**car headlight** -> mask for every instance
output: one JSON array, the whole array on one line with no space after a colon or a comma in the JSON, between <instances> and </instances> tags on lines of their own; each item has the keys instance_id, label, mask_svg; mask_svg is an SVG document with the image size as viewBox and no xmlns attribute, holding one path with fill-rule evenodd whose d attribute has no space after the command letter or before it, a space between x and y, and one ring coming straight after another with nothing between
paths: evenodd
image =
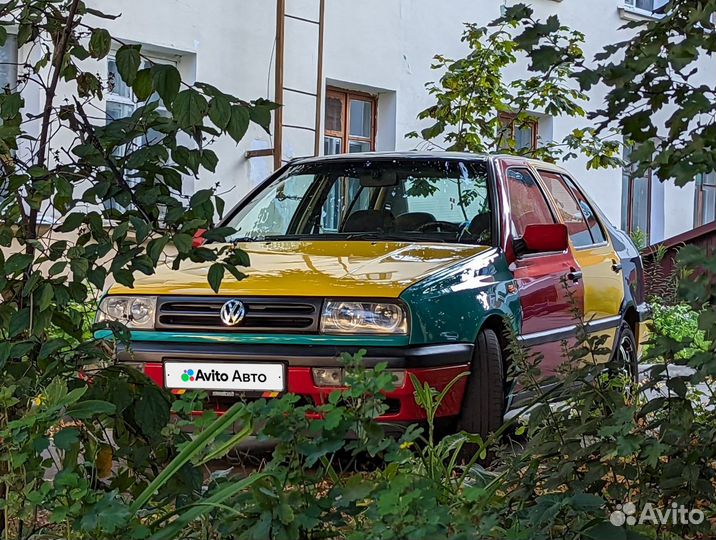
<instances>
[{"instance_id":1,"label":"car headlight","mask_svg":"<svg viewBox=\"0 0 716 540\"><path fill-rule=\"evenodd\" d=\"M374 302L334 300L327 300L324 306L321 319L321 332L331 334L408 334L408 322L405 308L400 304L393 302Z\"/></svg>"},{"instance_id":2,"label":"car headlight","mask_svg":"<svg viewBox=\"0 0 716 540\"><path fill-rule=\"evenodd\" d=\"M136 297L128 296L106 296L99 304L96 320L97 322L110 321L117 321L122 323L131 329L150 329L154 328L155 316L157 297L153 296L140 296Z\"/></svg>"}]
</instances>

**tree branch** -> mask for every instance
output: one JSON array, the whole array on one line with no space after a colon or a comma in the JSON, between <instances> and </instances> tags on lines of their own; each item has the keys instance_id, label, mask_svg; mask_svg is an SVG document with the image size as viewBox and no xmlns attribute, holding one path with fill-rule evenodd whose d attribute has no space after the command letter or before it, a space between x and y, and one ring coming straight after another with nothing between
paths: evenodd
<instances>
[{"instance_id":1,"label":"tree branch","mask_svg":"<svg viewBox=\"0 0 716 540\"><path fill-rule=\"evenodd\" d=\"M123 188L128 191L131 201L140 213L147 223L155 225L155 221L148 216L137 199L136 195L113 160L107 156L107 154L101 143L97 137L93 126L89 120L85 112L82 104L74 97L76 109L82 120L83 132L80 132L80 137L84 132L88 136L84 142L91 144L102 156L108 168L119 185Z\"/></svg>"}]
</instances>

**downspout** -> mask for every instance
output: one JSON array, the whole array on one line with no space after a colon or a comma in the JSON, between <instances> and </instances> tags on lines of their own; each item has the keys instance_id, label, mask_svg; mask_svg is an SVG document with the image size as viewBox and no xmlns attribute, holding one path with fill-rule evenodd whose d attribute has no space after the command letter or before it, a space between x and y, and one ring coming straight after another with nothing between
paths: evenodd
<instances>
[{"instance_id":1,"label":"downspout","mask_svg":"<svg viewBox=\"0 0 716 540\"><path fill-rule=\"evenodd\" d=\"M325 0L320 0L319 24L318 29L318 56L317 75L316 98L315 138L314 155L317 156L320 154L322 137L321 124L323 107L322 103L323 99L323 63L324 41L324 27L325 5Z\"/></svg>"},{"instance_id":2,"label":"downspout","mask_svg":"<svg viewBox=\"0 0 716 540\"><path fill-rule=\"evenodd\" d=\"M276 33L275 80L275 86L274 99L280 106L275 110L274 121L274 169L277 170L282 166L283 146L283 102L284 72L284 53L285 31L285 20L286 0L277 0L276 21Z\"/></svg>"}]
</instances>

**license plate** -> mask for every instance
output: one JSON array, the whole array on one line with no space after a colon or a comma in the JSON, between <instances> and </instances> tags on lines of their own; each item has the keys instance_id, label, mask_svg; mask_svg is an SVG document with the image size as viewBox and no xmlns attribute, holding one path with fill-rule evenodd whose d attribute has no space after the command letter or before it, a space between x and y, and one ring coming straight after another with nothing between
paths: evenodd
<instances>
[{"instance_id":1,"label":"license plate","mask_svg":"<svg viewBox=\"0 0 716 540\"><path fill-rule=\"evenodd\" d=\"M177 362L169 361L164 363L165 387L171 389L218 390L249 391L284 391L286 387L285 367L280 363L221 362L199 362L185 361Z\"/></svg>"}]
</instances>

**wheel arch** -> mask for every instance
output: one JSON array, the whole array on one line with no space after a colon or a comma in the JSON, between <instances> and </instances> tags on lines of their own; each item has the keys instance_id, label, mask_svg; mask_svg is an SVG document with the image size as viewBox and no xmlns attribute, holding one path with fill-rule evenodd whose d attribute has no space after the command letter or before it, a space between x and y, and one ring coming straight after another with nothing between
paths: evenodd
<instances>
[{"instance_id":1,"label":"wheel arch","mask_svg":"<svg viewBox=\"0 0 716 540\"><path fill-rule=\"evenodd\" d=\"M638 343L640 338L639 333L639 317L636 306L633 301L625 302L621 310L622 317L622 321L628 324ZM617 339L616 335L614 339Z\"/></svg>"}]
</instances>

